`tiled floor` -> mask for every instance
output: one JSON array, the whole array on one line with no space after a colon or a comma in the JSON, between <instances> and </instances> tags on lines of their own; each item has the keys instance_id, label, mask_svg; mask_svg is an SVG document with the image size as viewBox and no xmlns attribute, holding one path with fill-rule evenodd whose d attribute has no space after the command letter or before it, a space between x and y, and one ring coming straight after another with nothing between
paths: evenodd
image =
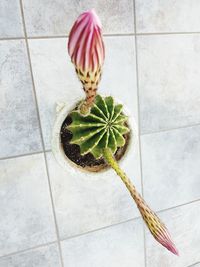
<instances>
[{"instance_id":1,"label":"tiled floor","mask_svg":"<svg viewBox=\"0 0 200 267\"><path fill-rule=\"evenodd\" d=\"M167 1L151 0L92 1L46 0L0 0L0 145L0 267L125 267L200 267L200 116L200 2L196 0L171 0ZM180 257L175 257L157 243L153 239L145 227L133 202L120 180L110 170L99 179L86 178L81 172L79 176L63 171L53 157L51 151L51 132L55 116L56 101L65 101L72 103L84 96L66 50L67 37L72 23L80 12L92 7L96 9L102 21L105 35L106 55L103 77L99 90L103 94L111 94L123 102L138 123L140 139L134 151L130 151L129 161L123 162L123 167L149 203L160 215L167 225L180 252Z\"/></svg>"}]
</instances>

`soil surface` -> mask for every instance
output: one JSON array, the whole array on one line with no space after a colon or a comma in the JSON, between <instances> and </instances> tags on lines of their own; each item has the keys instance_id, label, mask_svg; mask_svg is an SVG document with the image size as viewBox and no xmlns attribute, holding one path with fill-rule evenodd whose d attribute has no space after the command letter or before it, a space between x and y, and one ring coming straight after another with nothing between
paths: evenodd
<instances>
[{"instance_id":1,"label":"soil surface","mask_svg":"<svg viewBox=\"0 0 200 267\"><path fill-rule=\"evenodd\" d=\"M103 158L97 159L95 159L93 155L89 153L83 156L80 153L80 148L78 145L74 144L70 144L70 140L72 139L72 133L68 130L66 128L72 121L72 120L69 114L63 123L63 124L61 128L61 143L66 156L74 163L78 166L76 167L81 167L88 171L97 172L108 167L107 163L105 162ZM130 133L128 133L124 135L126 141L125 145L117 150L115 154L115 157L117 161L121 159L123 156L127 148L129 141L130 137Z\"/></svg>"}]
</instances>

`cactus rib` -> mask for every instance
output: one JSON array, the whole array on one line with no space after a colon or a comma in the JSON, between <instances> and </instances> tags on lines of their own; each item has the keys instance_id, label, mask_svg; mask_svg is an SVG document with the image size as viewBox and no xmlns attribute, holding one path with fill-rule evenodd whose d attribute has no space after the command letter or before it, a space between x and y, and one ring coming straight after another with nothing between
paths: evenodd
<instances>
[{"instance_id":1,"label":"cactus rib","mask_svg":"<svg viewBox=\"0 0 200 267\"><path fill-rule=\"evenodd\" d=\"M122 147L125 143L124 134L129 133L129 128L125 125L127 118L122 112L122 105L115 105L113 98L110 96L104 98L97 94L94 105L92 106L88 115L83 116L79 110L71 112L72 123L66 128L71 131L73 135L71 142L72 144L76 144L80 146L81 154L84 155L88 153L92 153L95 158L100 158L103 154L103 149L109 147L114 154L118 147Z\"/></svg>"}]
</instances>

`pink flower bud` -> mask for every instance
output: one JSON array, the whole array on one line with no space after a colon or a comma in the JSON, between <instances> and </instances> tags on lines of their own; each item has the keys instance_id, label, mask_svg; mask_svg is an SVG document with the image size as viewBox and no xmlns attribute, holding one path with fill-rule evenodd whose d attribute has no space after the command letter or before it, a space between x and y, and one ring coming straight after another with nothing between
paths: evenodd
<instances>
[{"instance_id":1,"label":"pink flower bud","mask_svg":"<svg viewBox=\"0 0 200 267\"><path fill-rule=\"evenodd\" d=\"M102 38L101 27L101 23L99 19L94 10L93 10L82 13L78 18L74 24L69 35L68 50L70 57L76 68L76 71L79 78L83 85L83 88L87 95L86 100L91 103L96 95L96 91L101 77L101 71L105 56L105 52L104 45Z\"/></svg>"}]
</instances>

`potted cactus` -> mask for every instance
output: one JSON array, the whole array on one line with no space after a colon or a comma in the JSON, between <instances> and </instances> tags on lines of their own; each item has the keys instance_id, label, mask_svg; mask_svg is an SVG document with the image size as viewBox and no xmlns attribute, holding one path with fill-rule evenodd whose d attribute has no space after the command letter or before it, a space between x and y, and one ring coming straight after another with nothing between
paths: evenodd
<instances>
[{"instance_id":1,"label":"potted cactus","mask_svg":"<svg viewBox=\"0 0 200 267\"><path fill-rule=\"evenodd\" d=\"M78 102L69 107L64 104L58 106L58 113L53 132L52 148L57 160L64 166L69 166L69 162L73 163L70 168L73 170L81 168L93 174L101 171L111 167L121 179L135 202L141 214L144 221L152 234L157 241L174 254L178 256L178 251L172 241L167 229L156 214L152 211L125 173L119 166L119 161L127 152L127 148L134 145L137 134L136 128L129 116L127 116L122 104L115 101L112 96L102 96L97 93L98 86L101 79L102 69L105 56L105 50L102 35L100 21L94 10L82 13L75 22L70 32L68 44L68 51L75 68L78 77L82 84L86 97Z\"/></svg>"}]
</instances>

